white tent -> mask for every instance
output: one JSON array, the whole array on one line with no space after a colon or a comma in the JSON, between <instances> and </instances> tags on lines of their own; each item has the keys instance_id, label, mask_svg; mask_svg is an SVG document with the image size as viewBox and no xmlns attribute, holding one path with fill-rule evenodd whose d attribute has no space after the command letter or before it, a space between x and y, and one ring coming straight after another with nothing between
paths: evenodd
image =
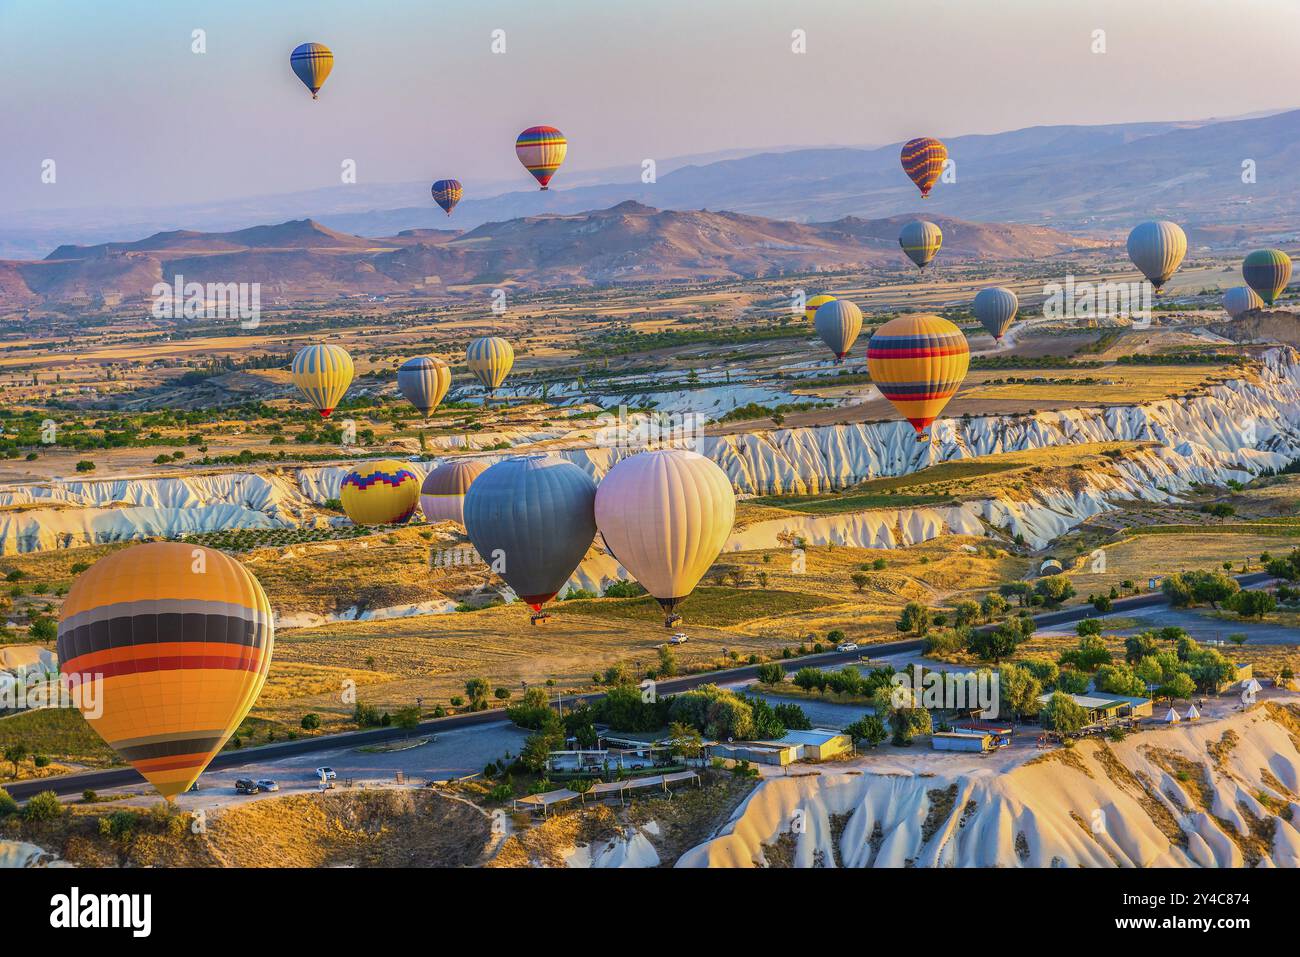
<instances>
[{"instance_id":1,"label":"white tent","mask_svg":"<svg viewBox=\"0 0 1300 957\"><path fill-rule=\"evenodd\" d=\"M1250 695L1256 694L1263 689L1260 683L1253 677L1243 682L1243 692Z\"/></svg>"},{"instance_id":2,"label":"white tent","mask_svg":"<svg viewBox=\"0 0 1300 957\"><path fill-rule=\"evenodd\" d=\"M1201 716L1199 711L1193 703L1187 711L1185 716L1187 720L1196 720Z\"/></svg>"},{"instance_id":3,"label":"white tent","mask_svg":"<svg viewBox=\"0 0 1300 957\"><path fill-rule=\"evenodd\" d=\"M1179 715L1173 707L1171 707L1165 718L1165 722L1170 724L1179 722L1181 720Z\"/></svg>"}]
</instances>

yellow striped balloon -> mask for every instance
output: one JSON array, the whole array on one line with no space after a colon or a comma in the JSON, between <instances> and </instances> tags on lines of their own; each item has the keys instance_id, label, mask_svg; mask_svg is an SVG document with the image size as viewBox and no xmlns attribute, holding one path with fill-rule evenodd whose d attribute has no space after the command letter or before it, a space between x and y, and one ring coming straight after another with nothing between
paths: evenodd
<instances>
[{"instance_id":1,"label":"yellow striped balloon","mask_svg":"<svg viewBox=\"0 0 1300 957\"><path fill-rule=\"evenodd\" d=\"M406 523L415 511L420 493L420 482L416 474L396 460L386 459L366 463L355 468L343 478L340 489L340 499L346 515L355 525L381 525Z\"/></svg>"},{"instance_id":2,"label":"yellow striped balloon","mask_svg":"<svg viewBox=\"0 0 1300 957\"><path fill-rule=\"evenodd\" d=\"M517 136L516 151L519 161L538 182L542 190L549 190L549 182L564 160L567 153L567 139L558 129L548 126L535 126L525 130Z\"/></svg>"},{"instance_id":3,"label":"yellow striped balloon","mask_svg":"<svg viewBox=\"0 0 1300 957\"><path fill-rule=\"evenodd\" d=\"M273 613L260 584L243 565L219 551L195 545L161 542L133 546L100 560L75 581L63 605L57 640L60 668L90 726L168 800L188 789L237 729L262 690L271 662L273 646Z\"/></svg>"},{"instance_id":4,"label":"yellow striped balloon","mask_svg":"<svg viewBox=\"0 0 1300 957\"><path fill-rule=\"evenodd\" d=\"M818 308L825 303L835 301L836 297L826 294L820 294L807 299L805 305L804 316L807 321L813 322Z\"/></svg>"},{"instance_id":5,"label":"yellow striped balloon","mask_svg":"<svg viewBox=\"0 0 1300 957\"><path fill-rule=\"evenodd\" d=\"M482 383L489 393L493 393L502 383L513 366L514 353L509 341L499 337L483 337L471 341L466 354L468 370Z\"/></svg>"},{"instance_id":6,"label":"yellow striped balloon","mask_svg":"<svg viewBox=\"0 0 1300 957\"><path fill-rule=\"evenodd\" d=\"M334 58L329 48L320 43L311 42L301 44L291 52L291 68L295 74L311 93L313 99L317 99L320 90L332 69Z\"/></svg>"},{"instance_id":7,"label":"yellow striped balloon","mask_svg":"<svg viewBox=\"0 0 1300 957\"><path fill-rule=\"evenodd\" d=\"M943 237L941 229L934 222L915 220L904 225L900 233L899 240L900 246L911 261L921 269L930 263L941 248Z\"/></svg>"},{"instance_id":8,"label":"yellow striped balloon","mask_svg":"<svg viewBox=\"0 0 1300 957\"><path fill-rule=\"evenodd\" d=\"M969 348L966 338L954 324L936 314L901 315L878 328L868 342L867 361L871 378L880 391L914 427L920 436L942 411L964 380L969 366Z\"/></svg>"},{"instance_id":9,"label":"yellow striped balloon","mask_svg":"<svg viewBox=\"0 0 1300 957\"><path fill-rule=\"evenodd\" d=\"M291 366L291 378L306 400L316 407L322 418L328 418L345 394L354 374L353 363L348 353L339 346L331 344L319 344L306 347L297 353Z\"/></svg>"}]
</instances>

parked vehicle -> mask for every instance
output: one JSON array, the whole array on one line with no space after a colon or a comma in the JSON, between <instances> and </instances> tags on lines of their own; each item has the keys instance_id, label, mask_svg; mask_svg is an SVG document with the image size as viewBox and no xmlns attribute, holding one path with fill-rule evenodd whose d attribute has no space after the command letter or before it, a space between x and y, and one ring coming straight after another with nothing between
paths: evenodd
<instances>
[{"instance_id":1,"label":"parked vehicle","mask_svg":"<svg viewBox=\"0 0 1300 957\"><path fill-rule=\"evenodd\" d=\"M689 641L689 636L684 633L676 632L669 640L669 645L680 645Z\"/></svg>"},{"instance_id":2,"label":"parked vehicle","mask_svg":"<svg viewBox=\"0 0 1300 957\"><path fill-rule=\"evenodd\" d=\"M334 780L338 777L333 767L323 766L315 769L316 776L325 780Z\"/></svg>"},{"instance_id":3,"label":"parked vehicle","mask_svg":"<svg viewBox=\"0 0 1300 957\"><path fill-rule=\"evenodd\" d=\"M250 779L238 779L235 783L235 789L237 794L246 795L250 795L259 793L259 787L258 783Z\"/></svg>"},{"instance_id":4,"label":"parked vehicle","mask_svg":"<svg viewBox=\"0 0 1300 957\"><path fill-rule=\"evenodd\" d=\"M270 792L278 791L280 787L276 781L269 779L260 779L256 781L257 786L261 791Z\"/></svg>"},{"instance_id":5,"label":"parked vehicle","mask_svg":"<svg viewBox=\"0 0 1300 957\"><path fill-rule=\"evenodd\" d=\"M836 650L840 652L846 652L857 651L859 648L858 644L853 642L843 642L836 646Z\"/></svg>"}]
</instances>

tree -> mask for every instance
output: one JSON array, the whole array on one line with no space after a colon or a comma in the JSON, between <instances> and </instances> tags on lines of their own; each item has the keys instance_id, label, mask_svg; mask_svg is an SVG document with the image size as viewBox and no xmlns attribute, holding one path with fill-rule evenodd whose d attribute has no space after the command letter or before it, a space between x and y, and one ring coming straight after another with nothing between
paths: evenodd
<instances>
[{"instance_id":1,"label":"tree","mask_svg":"<svg viewBox=\"0 0 1300 957\"><path fill-rule=\"evenodd\" d=\"M1057 690L1044 706L1040 714L1040 718L1046 727L1064 734L1075 733L1087 725L1089 717L1087 710L1076 702L1067 694Z\"/></svg>"},{"instance_id":2,"label":"tree","mask_svg":"<svg viewBox=\"0 0 1300 957\"><path fill-rule=\"evenodd\" d=\"M668 713L671 720L689 724L714 740L735 739L739 740L752 739L754 732L754 710L749 703L737 695L710 684L671 697Z\"/></svg>"},{"instance_id":3,"label":"tree","mask_svg":"<svg viewBox=\"0 0 1300 957\"><path fill-rule=\"evenodd\" d=\"M874 715L864 715L863 717L844 728L844 732L850 735L854 741L866 741L870 747L876 747L888 737L888 731L880 718Z\"/></svg>"},{"instance_id":4,"label":"tree","mask_svg":"<svg viewBox=\"0 0 1300 957\"><path fill-rule=\"evenodd\" d=\"M667 677L671 677L677 674L678 669L676 657L672 649L666 645L658 647L658 656L659 662L657 670L657 676L661 678Z\"/></svg>"},{"instance_id":5,"label":"tree","mask_svg":"<svg viewBox=\"0 0 1300 957\"><path fill-rule=\"evenodd\" d=\"M980 602L981 613L985 621L991 621L995 618L1000 618L1007 612L1009 605L1005 597L995 592L989 592Z\"/></svg>"},{"instance_id":6,"label":"tree","mask_svg":"<svg viewBox=\"0 0 1300 957\"><path fill-rule=\"evenodd\" d=\"M897 631L919 636L924 635L930 624L930 613L927 606L919 602L909 602L904 608L901 615L896 624Z\"/></svg>"},{"instance_id":7,"label":"tree","mask_svg":"<svg viewBox=\"0 0 1300 957\"><path fill-rule=\"evenodd\" d=\"M1184 578L1190 586L1194 600L1198 602L1207 602L1217 610L1219 602L1226 601L1241 590L1237 581L1220 570L1210 572L1189 572L1184 574Z\"/></svg>"},{"instance_id":8,"label":"tree","mask_svg":"<svg viewBox=\"0 0 1300 957\"><path fill-rule=\"evenodd\" d=\"M1081 639L1076 649L1072 649L1061 653L1059 657L1061 665L1071 665L1082 671L1092 671L1103 664L1108 664L1112 661L1112 657L1103 640L1095 635L1090 635Z\"/></svg>"},{"instance_id":9,"label":"tree","mask_svg":"<svg viewBox=\"0 0 1300 957\"><path fill-rule=\"evenodd\" d=\"M1195 602L1191 586L1182 575L1177 573L1164 577L1161 586L1162 592L1169 600L1171 605L1176 608L1190 607Z\"/></svg>"},{"instance_id":10,"label":"tree","mask_svg":"<svg viewBox=\"0 0 1300 957\"><path fill-rule=\"evenodd\" d=\"M1056 690L1070 694L1084 694L1091 683L1091 676L1087 673L1072 669L1062 669L1057 677Z\"/></svg>"},{"instance_id":11,"label":"tree","mask_svg":"<svg viewBox=\"0 0 1300 957\"><path fill-rule=\"evenodd\" d=\"M48 790L38 793L29 800L23 812L24 818L29 821L50 821L61 817L65 810L54 791Z\"/></svg>"},{"instance_id":12,"label":"tree","mask_svg":"<svg viewBox=\"0 0 1300 957\"><path fill-rule=\"evenodd\" d=\"M920 707L904 707L891 710L888 717L889 725L893 733L892 742L895 746L903 747L909 745L916 734L930 734L932 729L932 719L928 710Z\"/></svg>"},{"instance_id":13,"label":"tree","mask_svg":"<svg viewBox=\"0 0 1300 957\"><path fill-rule=\"evenodd\" d=\"M1037 713L1041 706L1037 699L1042 692L1042 685L1029 669L1015 664L1005 664L998 668L998 688L1000 712L1019 716L1031 716Z\"/></svg>"},{"instance_id":14,"label":"tree","mask_svg":"<svg viewBox=\"0 0 1300 957\"><path fill-rule=\"evenodd\" d=\"M964 600L957 603L954 608L954 620L957 627L964 627L978 623L982 616L982 610L980 604L970 600Z\"/></svg>"},{"instance_id":15,"label":"tree","mask_svg":"<svg viewBox=\"0 0 1300 957\"><path fill-rule=\"evenodd\" d=\"M485 679L476 677L467 680L464 687L470 702L471 710L481 710L486 707L486 697L490 688L489 684Z\"/></svg>"},{"instance_id":16,"label":"tree","mask_svg":"<svg viewBox=\"0 0 1300 957\"><path fill-rule=\"evenodd\" d=\"M1004 624L989 631L974 632L968 642L968 649L982 660L997 663L1014 653L1020 636L1019 631L1014 627Z\"/></svg>"},{"instance_id":17,"label":"tree","mask_svg":"<svg viewBox=\"0 0 1300 957\"><path fill-rule=\"evenodd\" d=\"M788 730L812 730L813 724L799 704L792 703L776 704L774 711L776 719Z\"/></svg>"},{"instance_id":18,"label":"tree","mask_svg":"<svg viewBox=\"0 0 1300 957\"><path fill-rule=\"evenodd\" d=\"M1149 633L1142 633L1125 639L1125 660L1130 664L1135 664L1147 656L1155 654L1158 646L1153 636Z\"/></svg>"},{"instance_id":19,"label":"tree","mask_svg":"<svg viewBox=\"0 0 1300 957\"><path fill-rule=\"evenodd\" d=\"M1102 622L1098 619L1089 618L1081 621L1076 624L1076 632L1080 637L1091 636L1099 636L1102 632Z\"/></svg>"},{"instance_id":20,"label":"tree","mask_svg":"<svg viewBox=\"0 0 1300 957\"><path fill-rule=\"evenodd\" d=\"M94 461L82 460L76 463L76 471L84 473L94 471L96 467Z\"/></svg>"},{"instance_id":21,"label":"tree","mask_svg":"<svg viewBox=\"0 0 1300 957\"><path fill-rule=\"evenodd\" d=\"M699 730L686 723L674 722L670 724L667 742L673 755L688 759L698 759L703 751L703 738Z\"/></svg>"},{"instance_id":22,"label":"tree","mask_svg":"<svg viewBox=\"0 0 1300 957\"><path fill-rule=\"evenodd\" d=\"M307 713L301 720L301 729L311 731L318 730L321 725L321 720L319 715L315 713Z\"/></svg>"},{"instance_id":23,"label":"tree","mask_svg":"<svg viewBox=\"0 0 1300 957\"><path fill-rule=\"evenodd\" d=\"M1063 575L1054 575L1038 579L1034 585L1034 593L1042 597L1044 603L1050 606L1056 606L1066 601L1076 594L1075 588L1067 577Z\"/></svg>"},{"instance_id":24,"label":"tree","mask_svg":"<svg viewBox=\"0 0 1300 957\"><path fill-rule=\"evenodd\" d=\"M37 641L46 642L52 642L57 640L57 623L53 618L45 615L37 615L30 620L28 629L29 637Z\"/></svg>"},{"instance_id":25,"label":"tree","mask_svg":"<svg viewBox=\"0 0 1300 957\"><path fill-rule=\"evenodd\" d=\"M1225 602L1226 606L1237 613L1242 618L1257 618L1261 620L1276 609L1276 600L1272 594L1264 591L1240 591L1233 595Z\"/></svg>"},{"instance_id":26,"label":"tree","mask_svg":"<svg viewBox=\"0 0 1300 957\"><path fill-rule=\"evenodd\" d=\"M777 663L766 663L758 666L758 679L761 683L769 685L777 685L783 683L785 678L785 672L781 665Z\"/></svg>"},{"instance_id":27,"label":"tree","mask_svg":"<svg viewBox=\"0 0 1300 957\"><path fill-rule=\"evenodd\" d=\"M1127 663L1103 664L1097 670L1094 680L1095 689L1106 693L1129 696L1143 696L1146 692L1146 684L1132 669Z\"/></svg>"},{"instance_id":28,"label":"tree","mask_svg":"<svg viewBox=\"0 0 1300 957\"><path fill-rule=\"evenodd\" d=\"M1162 684L1157 692L1158 697L1169 699L1171 706L1175 701L1188 698L1195 692L1196 688L1193 678L1185 672L1179 672L1172 675Z\"/></svg>"},{"instance_id":29,"label":"tree","mask_svg":"<svg viewBox=\"0 0 1300 957\"><path fill-rule=\"evenodd\" d=\"M398 709L393 713L393 723L400 728L407 730L414 730L419 724L421 715L420 710L417 706L412 705Z\"/></svg>"},{"instance_id":30,"label":"tree","mask_svg":"<svg viewBox=\"0 0 1300 957\"><path fill-rule=\"evenodd\" d=\"M860 571L856 571L851 574L850 578L856 589L859 593L863 592L870 579L868 575Z\"/></svg>"},{"instance_id":31,"label":"tree","mask_svg":"<svg viewBox=\"0 0 1300 957\"><path fill-rule=\"evenodd\" d=\"M1016 598L1020 607L1025 607L1028 603L1028 599L1033 590L1033 586L1026 582L1019 581L1001 584L998 589L1000 595L1006 599Z\"/></svg>"},{"instance_id":32,"label":"tree","mask_svg":"<svg viewBox=\"0 0 1300 957\"><path fill-rule=\"evenodd\" d=\"M21 742L16 742L5 747L4 752L4 759L12 764L13 768L13 772L12 777L17 778L19 773L19 764L29 756L29 750L27 745Z\"/></svg>"},{"instance_id":33,"label":"tree","mask_svg":"<svg viewBox=\"0 0 1300 957\"><path fill-rule=\"evenodd\" d=\"M551 714L541 729L537 730L526 739L520 754L520 761L531 771L539 773L545 770L551 752L562 748L565 740L564 728L558 716Z\"/></svg>"}]
</instances>

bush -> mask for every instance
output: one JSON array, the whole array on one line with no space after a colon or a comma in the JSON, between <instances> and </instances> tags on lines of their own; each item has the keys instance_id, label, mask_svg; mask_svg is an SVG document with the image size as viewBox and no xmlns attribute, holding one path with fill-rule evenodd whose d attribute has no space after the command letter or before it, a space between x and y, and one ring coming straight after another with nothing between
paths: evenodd
<instances>
[{"instance_id":1,"label":"bush","mask_svg":"<svg viewBox=\"0 0 1300 957\"><path fill-rule=\"evenodd\" d=\"M880 718L874 715L865 715L864 717L846 727L843 732L850 735L854 741L866 741L870 747L876 747L888 737L888 731Z\"/></svg>"},{"instance_id":2,"label":"bush","mask_svg":"<svg viewBox=\"0 0 1300 957\"><path fill-rule=\"evenodd\" d=\"M774 663L763 664L758 666L758 679L761 683L771 685L777 685L783 683L785 678L785 672L781 665Z\"/></svg>"},{"instance_id":3,"label":"bush","mask_svg":"<svg viewBox=\"0 0 1300 957\"><path fill-rule=\"evenodd\" d=\"M23 816L27 821L36 822L43 822L57 819L64 813L64 809L55 792L50 789L39 793L29 800L23 812Z\"/></svg>"},{"instance_id":4,"label":"bush","mask_svg":"<svg viewBox=\"0 0 1300 957\"><path fill-rule=\"evenodd\" d=\"M4 789L0 787L0 820L18 811L18 805L14 798Z\"/></svg>"},{"instance_id":5,"label":"bush","mask_svg":"<svg viewBox=\"0 0 1300 957\"><path fill-rule=\"evenodd\" d=\"M1088 711L1063 692L1057 691L1049 700L1040 713L1041 720L1047 728L1068 734L1076 732L1088 724Z\"/></svg>"},{"instance_id":6,"label":"bush","mask_svg":"<svg viewBox=\"0 0 1300 957\"><path fill-rule=\"evenodd\" d=\"M81 472L84 473L94 471L96 467L94 462L87 460L82 460L77 462L75 467L77 472Z\"/></svg>"},{"instance_id":7,"label":"bush","mask_svg":"<svg viewBox=\"0 0 1300 957\"><path fill-rule=\"evenodd\" d=\"M310 731L318 730L321 726L321 720L319 715L315 713L309 713L304 715L300 723L302 729Z\"/></svg>"}]
</instances>

